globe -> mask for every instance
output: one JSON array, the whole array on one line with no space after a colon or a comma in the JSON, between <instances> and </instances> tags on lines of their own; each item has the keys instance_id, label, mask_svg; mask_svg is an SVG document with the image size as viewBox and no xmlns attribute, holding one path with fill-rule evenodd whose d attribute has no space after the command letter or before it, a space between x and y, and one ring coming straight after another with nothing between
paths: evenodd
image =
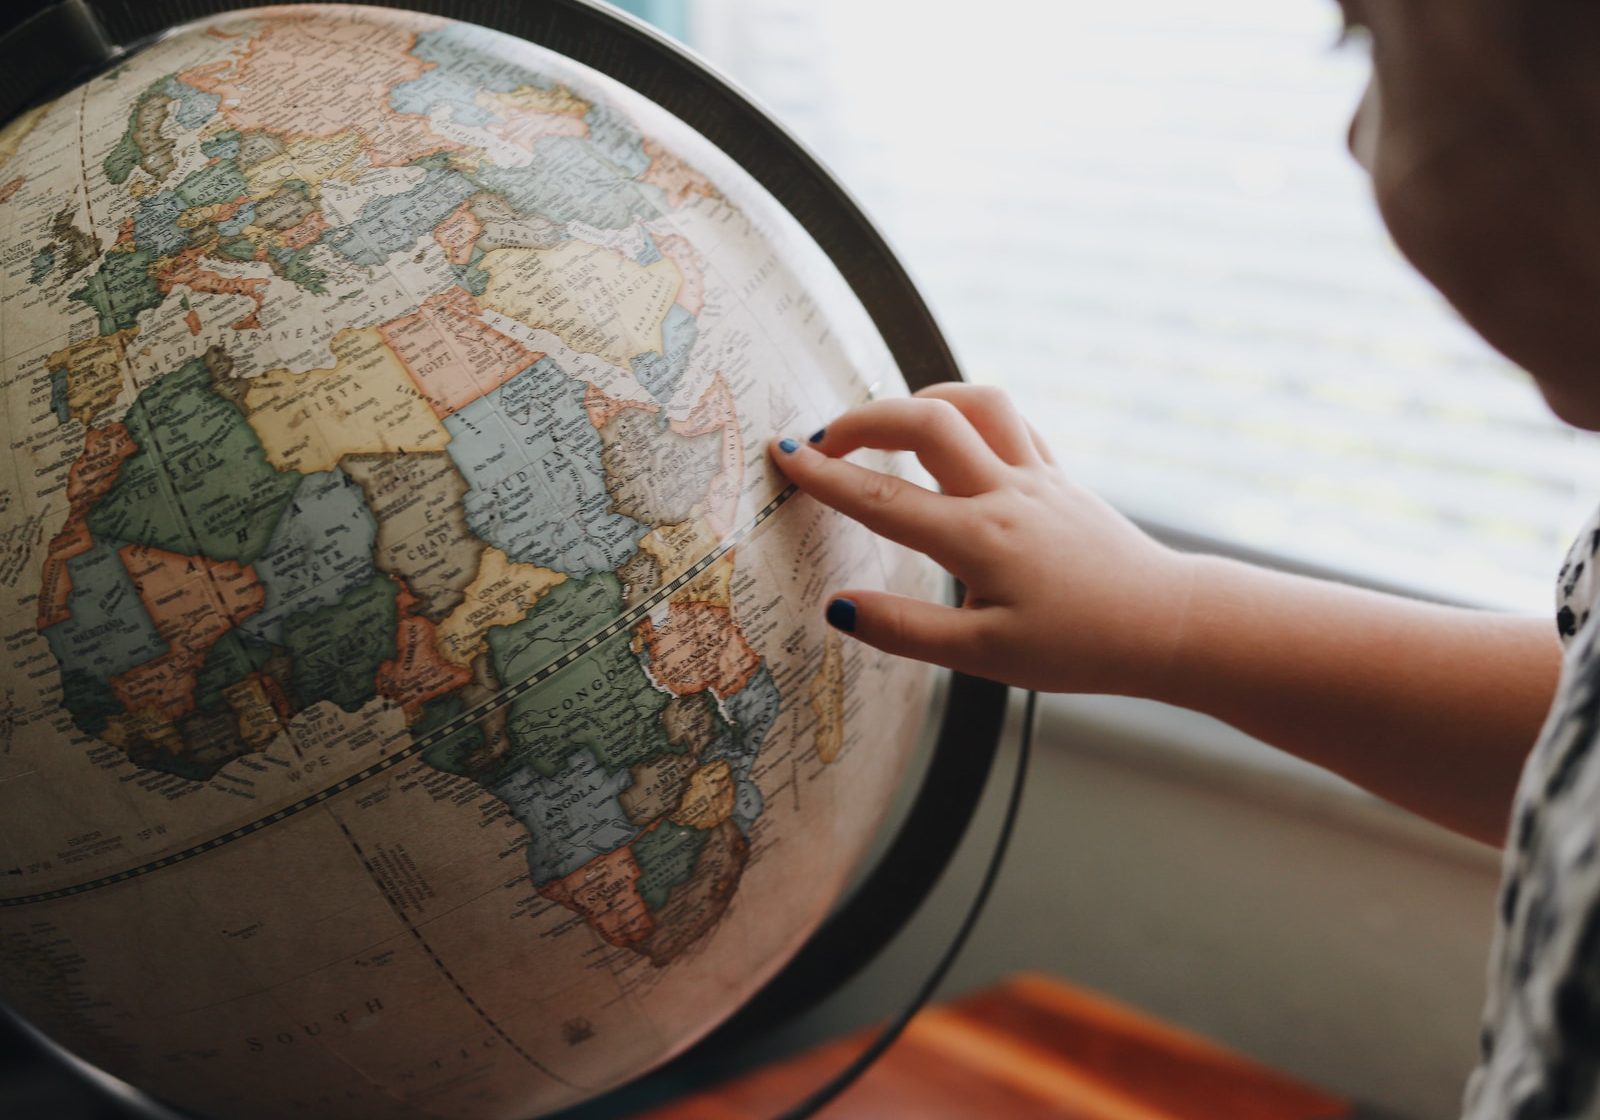
<instances>
[{"instance_id":1,"label":"globe","mask_svg":"<svg viewBox=\"0 0 1600 1120\"><path fill-rule=\"evenodd\" d=\"M380 8L309 5L232 13L184 26L0 130L0 835L0 996L63 1047L164 1100L222 1117L517 1117L569 1107L661 1064L726 1019L789 960L839 901L882 826L926 722L929 670L842 640L821 619L824 592L845 585L937 596L939 572L788 489L764 456L770 434L809 432L852 404L907 388L874 321L796 219L730 157L655 102L563 54L467 23Z\"/></svg>"}]
</instances>

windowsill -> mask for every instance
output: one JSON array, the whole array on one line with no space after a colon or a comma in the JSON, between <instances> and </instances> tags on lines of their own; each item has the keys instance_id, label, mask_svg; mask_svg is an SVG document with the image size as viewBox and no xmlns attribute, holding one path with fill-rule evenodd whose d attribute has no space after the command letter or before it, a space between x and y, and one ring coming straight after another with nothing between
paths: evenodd
<instances>
[{"instance_id":1,"label":"windowsill","mask_svg":"<svg viewBox=\"0 0 1600 1120\"><path fill-rule=\"evenodd\" d=\"M1496 610L1504 609L1489 603L1450 596L1422 586L1386 581L1252 547L1141 516L1124 509L1124 513L1152 537L1179 551L1202 553L1228 557L1273 570L1359 587L1431 603L1475 609Z\"/></svg>"}]
</instances>

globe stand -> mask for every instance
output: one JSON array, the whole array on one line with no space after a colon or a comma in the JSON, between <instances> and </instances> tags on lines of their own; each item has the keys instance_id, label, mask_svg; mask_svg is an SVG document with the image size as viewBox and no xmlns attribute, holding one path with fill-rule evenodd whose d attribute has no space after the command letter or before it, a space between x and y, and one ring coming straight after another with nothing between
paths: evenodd
<instances>
[{"instance_id":1,"label":"globe stand","mask_svg":"<svg viewBox=\"0 0 1600 1120\"><path fill-rule=\"evenodd\" d=\"M473 23L530 41L600 71L648 98L689 124L760 183L803 226L856 294L912 389L961 378L959 367L930 310L884 239L848 193L801 143L723 77L672 40L624 13L582 0L393 0L383 6ZM1006 704L1006 686L956 673L952 678L939 736L912 808L877 865L793 959L743 1009L684 1055L638 1084L648 1093L652 1086L701 1084L735 1068L744 1040L765 1035L815 1005L857 974L903 928L935 884L958 846L982 797L997 752ZM256 5L229 0L62 0L13 10L8 30L0 38L0 123L117 61L177 25ZM907 1012L927 997L969 930L996 871L1011 819L1008 815L997 850L959 934ZM563 1115L575 1120L607 1105L609 1098ZM1011 794L1011 816L1022 785L1022 758Z\"/></svg>"}]
</instances>

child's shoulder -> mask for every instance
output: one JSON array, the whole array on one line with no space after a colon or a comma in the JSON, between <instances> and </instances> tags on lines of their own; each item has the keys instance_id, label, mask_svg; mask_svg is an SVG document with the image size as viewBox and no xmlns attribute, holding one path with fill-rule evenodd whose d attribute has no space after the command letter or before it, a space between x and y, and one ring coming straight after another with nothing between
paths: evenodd
<instances>
[{"instance_id":1,"label":"child's shoulder","mask_svg":"<svg viewBox=\"0 0 1600 1120\"><path fill-rule=\"evenodd\" d=\"M1600 598L1600 578L1595 571L1600 562L1600 507L1597 507L1575 537L1558 574L1556 590L1557 625L1563 643L1567 644L1588 621Z\"/></svg>"}]
</instances>

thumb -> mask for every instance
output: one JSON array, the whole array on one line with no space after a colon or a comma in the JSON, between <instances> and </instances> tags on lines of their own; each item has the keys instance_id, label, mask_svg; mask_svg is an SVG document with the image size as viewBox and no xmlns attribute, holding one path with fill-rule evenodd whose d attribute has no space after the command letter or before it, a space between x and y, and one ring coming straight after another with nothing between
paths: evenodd
<instances>
[{"instance_id":1,"label":"thumb","mask_svg":"<svg viewBox=\"0 0 1600 1120\"><path fill-rule=\"evenodd\" d=\"M942 605L881 591L845 590L830 596L824 615L831 626L875 648L894 654L965 671L979 661L980 638L978 612Z\"/></svg>"}]
</instances>

